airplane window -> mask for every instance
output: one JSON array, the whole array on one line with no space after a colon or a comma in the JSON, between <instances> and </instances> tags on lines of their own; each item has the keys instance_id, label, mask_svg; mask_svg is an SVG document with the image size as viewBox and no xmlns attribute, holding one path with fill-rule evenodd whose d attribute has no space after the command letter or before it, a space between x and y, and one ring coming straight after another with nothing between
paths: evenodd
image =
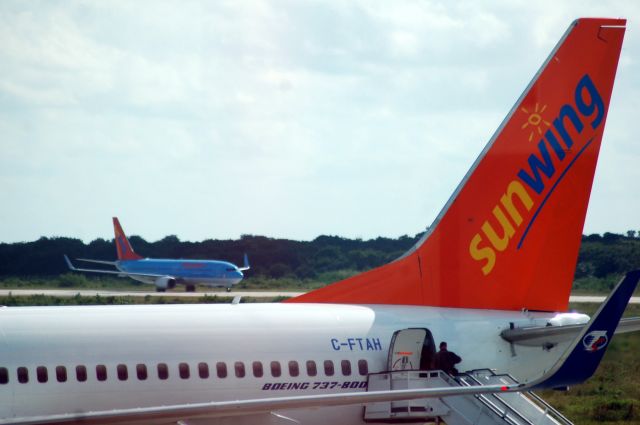
<instances>
[{"instance_id":1,"label":"airplane window","mask_svg":"<svg viewBox=\"0 0 640 425\"><path fill-rule=\"evenodd\" d=\"M20 367L17 369L18 381L21 383L27 383L29 379L28 373L28 369L25 367Z\"/></svg>"},{"instance_id":2,"label":"airplane window","mask_svg":"<svg viewBox=\"0 0 640 425\"><path fill-rule=\"evenodd\" d=\"M306 363L307 375L311 377L316 376L317 374L317 369L315 361L311 360L308 360Z\"/></svg>"},{"instance_id":3,"label":"airplane window","mask_svg":"<svg viewBox=\"0 0 640 425\"><path fill-rule=\"evenodd\" d=\"M218 378L226 378L227 376L227 368L226 363L222 362L218 362L216 365L217 374Z\"/></svg>"},{"instance_id":4,"label":"airplane window","mask_svg":"<svg viewBox=\"0 0 640 425\"><path fill-rule=\"evenodd\" d=\"M119 380L124 381L128 379L128 375L127 366L123 364L119 364L118 366L117 364L117 375Z\"/></svg>"},{"instance_id":5,"label":"airplane window","mask_svg":"<svg viewBox=\"0 0 640 425\"><path fill-rule=\"evenodd\" d=\"M67 371L65 366L57 366L56 369L56 378L58 382L66 382L67 380Z\"/></svg>"},{"instance_id":6,"label":"airplane window","mask_svg":"<svg viewBox=\"0 0 640 425\"><path fill-rule=\"evenodd\" d=\"M330 360L325 360L324 363L324 371L326 376L333 376L334 374L334 366L332 361Z\"/></svg>"},{"instance_id":7,"label":"airplane window","mask_svg":"<svg viewBox=\"0 0 640 425\"><path fill-rule=\"evenodd\" d=\"M198 364L198 368L199 376L201 379L207 379L209 376L209 371L208 364L203 362L202 362Z\"/></svg>"},{"instance_id":8,"label":"airplane window","mask_svg":"<svg viewBox=\"0 0 640 425\"><path fill-rule=\"evenodd\" d=\"M226 268L226 271L230 272L234 272L235 270L235 268Z\"/></svg>"},{"instance_id":9,"label":"airplane window","mask_svg":"<svg viewBox=\"0 0 640 425\"><path fill-rule=\"evenodd\" d=\"M188 379L190 375L189 366L188 364L183 362L179 364L179 374L181 379Z\"/></svg>"},{"instance_id":10,"label":"airplane window","mask_svg":"<svg viewBox=\"0 0 640 425\"><path fill-rule=\"evenodd\" d=\"M87 371L85 366L81 365L80 365L76 367L76 378L78 382L85 382L87 379Z\"/></svg>"},{"instance_id":11,"label":"airplane window","mask_svg":"<svg viewBox=\"0 0 640 425\"><path fill-rule=\"evenodd\" d=\"M263 367L262 363L258 361L254 361L252 365L254 378L255 377L259 378L263 376Z\"/></svg>"},{"instance_id":12,"label":"airplane window","mask_svg":"<svg viewBox=\"0 0 640 425\"><path fill-rule=\"evenodd\" d=\"M136 367L136 372L138 380L146 380L148 376L147 372L147 368L145 364L137 364Z\"/></svg>"},{"instance_id":13,"label":"airplane window","mask_svg":"<svg viewBox=\"0 0 640 425\"><path fill-rule=\"evenodd\" d=\"M41 383L46 383L48 380L48 375L47 368L43 366L40 366L36 368L36 373L38 382Z\"/></svg>"},{"instance_id":14,"label":"airplane window","mask_svg":"<svg viewBox=\"0 0 640 425\"><path fill-rule=\"evenodd\" d=\"M235 366L234 364L235 369L235 373L236 377L241 378L245 376L245 367L244 363L240 362L235 362Z\"/></svg>"},{"instance_id":15,"label":"airplane window","mask_svg":"<svg viewBox=\"0 0 640 425\"><path fill-rule=\"evenodd\" d=\"M342 374L345 376L347 376L351 375L351 364L349 360L342 360L341 363Z\"/></svg>"},{"instance_id":16,"label":"airplane window","mask_svg":"<svg viewBox=\"0 0 640 425\"><path fill-rule=\"evenodd\" d=\"M97 365L96 368L96 376L98 381L105 381L107 378L107 370L105 365Z\"/></svg>"},{"instance_id":17,"label":"airplane window","mask_svg":"<svg viewBox=\"0 0 640 425\"><path fill-rule=\"evenodd\" d=\"M358 366L359 374L363 376L366 376L368 373L368 364L366 360L362 359L358 361Z\"/></svg>"},{"instance_id":18,"label":"airplane window","mask_svg":"<svg viewBox=\"0 0 640 425\"><path fill-rule=\"evenodd\" d=\"M288 365L289 371L290 376L295 377L299 375L299 366L297 361L291 360L293 361L289 361Z\"/></svg>"},{"instance_id":19,"label":"airplane window","mask_svg":"<svg viewBox=\"0 0 640 425\"><path fill-rule=\"evenodd\" d=\"M25 384L30 381L29 380L29 372L26 367L19 367L18 370L18 380L21 384Z\"/></svg>"},{"instance_id":20,"label":"airplane window","mask_svg":"<svg viewBox=\"0 0 640 425\"><path fill-rule=\"evenodd\" d=\"M281 375L281 370L280 363L276 361L272 361L270 365L272 378L273 377L280 377Z\"/></svg>"},{"instance_id":21,"label":"airplane window","mask_svg":"<svg viewBox=\"0 0 640 425\"><path fill-rule=\"evenodd\" d=\"M4 367L0 367L0 384L7 384L9 381L8 369Z\"/></svg>"},{"instance_id":22,"label":"airplane window","mask_svg":"<svg viewBox=\"0 0 640 425\"><path fill-rule=\"evenodd\" d=\"M158 377L160 380L164 380L168 379L169 375L168 371L168 367L166 363L159 363L157 366Z\"/></svg>"}]
</instances>

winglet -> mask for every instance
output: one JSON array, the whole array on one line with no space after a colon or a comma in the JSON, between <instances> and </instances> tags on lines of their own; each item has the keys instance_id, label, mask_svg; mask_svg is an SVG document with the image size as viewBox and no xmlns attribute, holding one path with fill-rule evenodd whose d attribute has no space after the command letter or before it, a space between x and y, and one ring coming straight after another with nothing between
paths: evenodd
<instances>
[{"instance_id":1,"label":"winglet","mask_svg":"<svg viewBox=\"0 0 640 425\"><path fill-rule=\"evenodd\" d=\"M243 267L239 268L238 269L238 270L243 271L249 270L250 268L250 266L247 254L245 252L244 257L244 263Z\"/></svg>"},{"instance_id":2,"label":"winglet","mask_svg":"<svg viewBox=\"0 0 640 425\"><path fill-rule=\"evenodd\" d=\"M64 257L68 267L70 270L75 271L76 269L72 264L70 260L66 254L64 254Z\"/></svg>"},{"instance_id":3,"label":"winglet","mask_svg":"<svg viewBox=\"0 0 640 425\"><path fill-rule=\"evenodd\" d=\"M544 376L528 385L534 389L565 387L583 382L592 376L601 362L607 347L613 336L624 311L640 279L640 269L630 272L621 280L590 321L554 366Z\"/></svg>"}]
</instances>

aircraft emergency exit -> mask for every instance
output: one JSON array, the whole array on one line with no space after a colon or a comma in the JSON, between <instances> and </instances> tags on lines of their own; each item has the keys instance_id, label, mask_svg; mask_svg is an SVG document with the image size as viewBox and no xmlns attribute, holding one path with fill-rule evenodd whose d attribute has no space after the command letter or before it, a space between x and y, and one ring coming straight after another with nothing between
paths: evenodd
<instances>
[{"instance_id":1,"label":"aircraft emergency exit","mask_svg":"<svg viewBox=\"0 0 640 425\"><path fill-rule=\"evenodd\" d=\"M187 291L195 291L195 286L199 284L211 287L225 287L229 292L232 286L240 282L243 278L243 272L250 268L247 255L244 255L244 266L240 267L228 262L216 260L192 260L160 259L144 258L134 252L119 222L118 218L114 216L113 221L118 261L110 261L87 259L77 259L81 261L116 266L118 271L96 269L76 268L65 254L65 260L70 270L74 271L113 274L120 276L125 276L145 283L154 284L157 291L162 292L175 287L177 283L185 285Z\"/></svg>"},{"instance_id":2,"label":"aircraft emergency exit","mask_svg":"<svg viewBox=\"0 0 640 425\"><path fill-rule=\"evenodd\" d=\"M596 369L615 333L639 330L638 318L619 320L640 278L640 271L632 271L623 278L593 317L566 312L587 206L625 28L626 20L597 18L573 22L422 239L400 259L378 268L279 304L171 305L0 308L0 424L105 424L121 422L147 424L347 424L443 421L449 424L558 424L553 409L526 392L532 389L564 388L587 380ZM444 340L463 360L456 367L465 373L454 376L432 369L435 345Z\"/></svg>"}]
</instances>

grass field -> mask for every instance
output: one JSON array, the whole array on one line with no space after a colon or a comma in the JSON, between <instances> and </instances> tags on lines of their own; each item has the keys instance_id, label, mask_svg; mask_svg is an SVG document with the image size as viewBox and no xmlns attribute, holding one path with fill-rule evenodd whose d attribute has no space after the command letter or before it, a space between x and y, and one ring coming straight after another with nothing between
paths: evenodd
<instances>
[{"instance_id":1,"label":"grass field","mask_svg":"<svg viewBox=\"0 0 640 425\"><path fill-rule=\"evenodd\" d=\"M154 286L130 279L105 275L70 273L70 272L58 276L44 277L8 277L0 278L0 289L85 289L108 290L144 291L154 291ZM237 290L264 290L305 291L312 290L357 274L356 270L341 270L337 271L322 273L313 279L299 279L291 277L284 277L276 279L259 275L250 275L233 288ZM607 295L619 280L621 276L611 275L600 279L592 277L578 279L574 282L572 294L577 295ZM196 288L200 292L207 292L211 289L200 286ZM185 286L179 286L175 291L183 291ZM640 296L640 287L635 293Z\"/></svg>"},{"instance_id":2,"label":"grass field","mask_svg":"<svg viewBox=\"0 0 640 425\"><path fill-rule=\"evenodd\" d=\"M68 273L47 278L37 277L8 277L0 279L0 288L5 289L85 289L110 290L143 291L148 292L154 290L154 286L130 279L108 276L92 276L74 273ZM276 279L260 276L251 277L244 280L233 288L237 290L280 290L301 291L315 289L345 278L356 273L352 271L339 271L341 272L326 273L313 280L303 280L285 277ZM196 289L200 292L210 291L210 289L199 285ZM175 291L184 291L184 286L178 286Z\"/></svg>"}]
</instances>

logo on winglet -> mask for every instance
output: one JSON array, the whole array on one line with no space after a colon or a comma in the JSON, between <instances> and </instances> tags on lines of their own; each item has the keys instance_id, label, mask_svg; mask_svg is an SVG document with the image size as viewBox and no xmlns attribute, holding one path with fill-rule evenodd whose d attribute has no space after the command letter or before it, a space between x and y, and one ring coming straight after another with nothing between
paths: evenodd
<instances>
[{"instance_id":1,"label":"logo on winglet","mask_svg":"<svg viewBox=\"0 0 640 425\"><path fill-rule=\"evenodd\" d=\"M604 348L608 343L608 337L606 331L593 331L584 336L582 342L584 347L586 351L594 352Z\"/></svg>"}]
</instances>

